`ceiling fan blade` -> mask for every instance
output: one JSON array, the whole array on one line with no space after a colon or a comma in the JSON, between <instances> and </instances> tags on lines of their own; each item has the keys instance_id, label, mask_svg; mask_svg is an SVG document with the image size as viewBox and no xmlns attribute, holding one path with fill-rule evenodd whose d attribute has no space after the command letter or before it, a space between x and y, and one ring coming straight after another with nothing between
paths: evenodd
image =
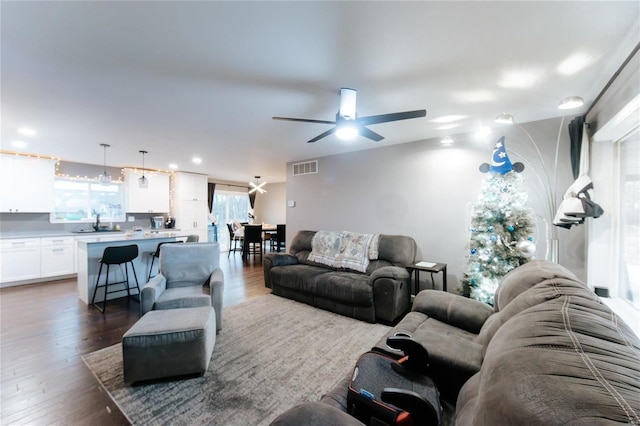
<instances>
[{"instance_id":1,"label":"ceiling fan blade","mask_svg":"<svg viewBox=\"0 0 640 426\"><path fill-rule=\"evenodd\" d=\"M402 120L425 117L426 115L426 110L422 109L424 110L419 110L384 114L357 118L357 122L362 125L369 125L387 122Z\"/></svg>"},{"instance_id":2,"label":"ceiling fan blade","mask_svg":"<svg viewBox=\"0 0 640 426\"><path fill-rule=\"evenodd\" d=\"M360 135L367 138L372 140L378 142L384 139L384 137L373 131L365 127L362 127L359 131Z\"/></svg>"},{"instance_id":3,"label":"ceiling fan blade","mask_svg":"<svg viewBox=\"0 0 640 426\"><path fill-rule=\"evenodd\" d=\"M272 117L272 119L277 120L291 121L298 122L321 123L319 124L336 124L335 121L320 120L308 119L295 118L281 117Z\"/></svg>"},{"instance_id":4,"label":"ceiling fan blade","mask_svg":"<svg viewBox=\"0 0 640 426\"><path fill-rule=\"evenodd\" d=\"M334 133L335 133L336 129L336 127L333 127L333 128L323 133L308 141L307 143L313 143L317 141Z\"/></svg>"}]
</instances>

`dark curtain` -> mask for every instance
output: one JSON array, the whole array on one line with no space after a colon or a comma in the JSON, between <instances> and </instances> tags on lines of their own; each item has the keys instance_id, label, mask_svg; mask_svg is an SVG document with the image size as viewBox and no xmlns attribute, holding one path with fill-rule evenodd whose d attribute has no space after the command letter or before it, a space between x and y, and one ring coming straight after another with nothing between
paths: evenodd
<instances>
[{"instance_id":1,"label":"dark curtain","mask_svg":"<svg viewBox=\"0 0 640 426\"><path fill-rule=\"evenodd\" d=\"M216 184L214 183L208 183L208 198L209 212L213 212L213 204L215 189Z\"/></svg>"},{"instance_id":2,"label":"dark curtain","mask_svg":"<svg viewBox=\"0 0 640 426\"><path fill-rule=\"evenodd\" d=\"M574 179L578 178L580 171L580 162L582 138L583 128L583 124L585 120L585 116L580 116L573 119L568 125L570 140L570 151L571 165Z\"/></svg>"},{"instance_id":3,"label":"dark curtain","mask_svg":"<svg viewBox=\"0 0 640 426\"><path fill-rule=\"evenodd\" d=\"M252 209L254 209L255 202L257 190L253 192L248 194L249 195L249 199L250 203Z\"/></svg>"}]
</instances>

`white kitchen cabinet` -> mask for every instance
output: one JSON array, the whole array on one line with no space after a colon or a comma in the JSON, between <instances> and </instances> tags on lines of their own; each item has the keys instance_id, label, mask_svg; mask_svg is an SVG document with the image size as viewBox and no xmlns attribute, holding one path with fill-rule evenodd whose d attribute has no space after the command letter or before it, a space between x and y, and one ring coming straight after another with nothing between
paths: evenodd
<instances>
[{"instance_id":1,"label":"white kitchen cabinet","mask_svg":"<svg viewBox=\"0 0 640 426\"><path fill-rule=\"evenodd\" d=\"M170 175L165 173L155 172L145 172L145 176L148 180L148 188L140 188L138 179L142 176L142 172L137 170L124 169L125 195L125 210L129 213L170 213Z\"/></svg>"},{"instance_id":2,"label":"white kitchen cabinet","mask_svg":"<svg viewBox=\"0 0 640 426\"><path fill-rule=\"evenodd\" d=\"M199 236L199 242L207 242L209 219L208 203L200 201L178 201L174 203L174 208L172 214L176 221L176 228L179 229L182 234L193 234Z\"/></svg>"},{"instance_id":3,"label":"white kitchen cabinet","mask_svg":"<svg viewBox=\"0 0 640 426\"><path fill-rule=\"evenodd\" d=\"M208 179L206 175L202 175L182 172L175 172L173 175L173 188L174 200L181 201L197 201L208 202L207 191L208 193Z\"/></svg>"},{"instance_id":4,"label":"white kitchen cabinet","mask_svg":"<svg viewBox=\"0 0 640 426\"><path fill-rule=\"evenodd\" d=\"M209 211L207 194L208 188L208 181L207 176L189 173L179 172L173 173L173 195L172 216L176 221L176 227L183 233L198 235L200 242L206 242L208 237Z\"/></svg>"},{"instance_id":5,"label":"white kitchen cabinet","mask_svg":"<svg viewBox=\"0 0 640 426\"><path fill-rule=\"evenodd\" d=\"M6 239L0 241L0 283L33 279L39 278L41 274L41 255L40 238L26 238L24 239Z\"/></svg>"},{"instance_id":6,"label":"white kitchen cabinet","mask_svg":"<svg viewBox=\"0 0 640 426\"><path fill-rule=\"evenodd\" d=\"M0 154L0 212L22 212L29 213L44 212L48 213L54 211L54 196L55 160L34 158L7 154Z\"/></svg>"},{"instance_id":7,"label":"white kitchen cabinet","mask_svg":"<svg viewBox=\"0 0 640 426\"><path fill-rule=\"evenodd\" d=\"M74 267L75 263L75 247L73 237L48 237L40 239L40 246L41 250L40 257L40 277L43 278L67 275L75 273Z\"/></svg>"}]
</instances>

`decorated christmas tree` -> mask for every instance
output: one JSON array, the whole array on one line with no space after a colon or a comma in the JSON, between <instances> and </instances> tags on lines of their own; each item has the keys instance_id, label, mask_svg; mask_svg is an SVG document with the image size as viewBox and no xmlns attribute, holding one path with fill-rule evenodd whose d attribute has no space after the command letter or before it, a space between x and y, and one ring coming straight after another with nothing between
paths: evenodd
<instances>
[{"instance_id":1,"label":"decorated christmas tree","mask_svg":"<svg viewBox=\"0 0 640 426\"><path fill-rule=\"evenodd\" d=\"M468 297L493 305L494 295L500 280L507 272L525 263L533 256L535 249L531 232L534 225L534 217L532 211L526 205L528 197L524 190L520 172L524 170L522 163L511 164L505 148L503 135L495 145L491 164L481 164L480 171L488 173L484 180L481 192L473 208L471 216L470 238L467 268L463 278L461 294Z\"/></svg>"}]
</instances>

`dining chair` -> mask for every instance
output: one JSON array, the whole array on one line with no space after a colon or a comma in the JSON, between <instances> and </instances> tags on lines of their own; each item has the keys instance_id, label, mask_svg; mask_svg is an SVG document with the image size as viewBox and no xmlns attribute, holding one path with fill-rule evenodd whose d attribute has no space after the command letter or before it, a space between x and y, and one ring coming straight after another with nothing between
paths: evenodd
<instances>
[{"instance_id":1,"label":"dining chair","mask_svg":"<svg viewBox=\"0 0 640 426\"><path fill-rule=\"evenodd\" d=\"M243 243L244 245L244 240L242 236L236 234L232 224L228 223L227 222L227 226L229 234L229 245L228 258L231 252L235 252L239 250L242 251ZM240 247L238 249L238 243L240 243ZM232 247L233 244L233 249Z\"/></svg>"},{"instance_id":2,"label":"dining chair","mask_svg":"<svg viewBox=\"0 0 640 426\"><path fill-rule=\"evenodd\" d=\"M276 227L277 231L272 237L272 241L274 241L274 246L276 251L279 252L282 250L286 250L286 224L277 224Z\"/></svg>"},{"instance_id":3,"label":"dining chair","mask_svg":"<svg viewBox=\"0 0 640 426\"><path fill-rule=\"evenodd\" d=\"M244 225L244 230L243 258L247 258L249 254L260 254L261 259L263 253L262 224L256 225Z\"/></svg>"}]
</instances>

